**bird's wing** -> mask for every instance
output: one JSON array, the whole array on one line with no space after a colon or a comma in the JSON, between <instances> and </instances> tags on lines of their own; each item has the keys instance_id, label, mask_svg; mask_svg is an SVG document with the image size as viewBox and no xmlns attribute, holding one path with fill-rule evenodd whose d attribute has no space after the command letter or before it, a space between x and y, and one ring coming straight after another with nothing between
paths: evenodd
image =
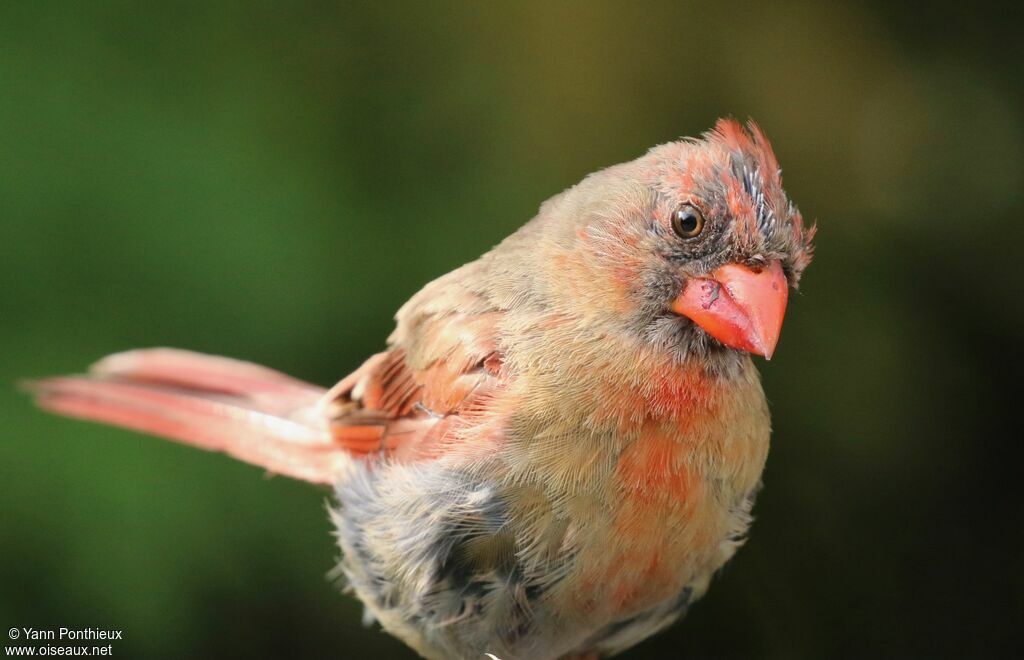
<instances>
[{"instance_id":1,"label":"bird's wing","mask_svg":"<svg viewBox=\"0 0 1024 660\"><path fill-rule=\"evenodd\" d=\"M478 293L465 286L466 274L456 271L427 286L399 311L397 328L389 340L389 349L370 358L358 369L330 390L322 403L330 421L329 428L335 441L354 455L385 454L403 460L430 455L454 424L476 409L501 386L502 357L496 340L501 311L495 309Z\"/></svg>"}]
</instances>

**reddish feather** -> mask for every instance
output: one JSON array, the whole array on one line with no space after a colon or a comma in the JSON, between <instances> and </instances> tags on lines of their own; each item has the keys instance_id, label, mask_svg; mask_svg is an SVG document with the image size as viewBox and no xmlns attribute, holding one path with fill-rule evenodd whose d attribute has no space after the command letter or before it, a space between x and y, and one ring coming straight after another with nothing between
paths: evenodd
<instances>
[{"instance_id":1,"label":"reddish feather","mask_svg":"<svg viewBox=\"0 0 1024 660\"><path fill-rule=\"evenodd\" d=\"M336 443L356 455L365 455L377 452L393 453L399 458L408 460L436 454L436 441L453 426L445 418L474 412L480 402L473 397L482 382L494 380L493 371L500 367L500 359L494 351L472 362L473 355L457 344L447 357L418 370L410 367L405 351L397 348L372 358L353 374L331 390L326 400L339 407L339 414L329 428Z\"/></svg>"},{"instance_id":2,"label":"reddish feather","mask_svg":"<svg viewBox=\"0 0 1024 660\"><path fill-rule=\"evenodd\" d=\"M166 437L207 450L221 451L279 474L319 483L333 483L350 459L312 413L324 390L262 367L240 361L166 349L121 353L97 363L91 375L53 378L30 383L41 407L65 415L113 424Z\"/></svg>"}]
</instances>

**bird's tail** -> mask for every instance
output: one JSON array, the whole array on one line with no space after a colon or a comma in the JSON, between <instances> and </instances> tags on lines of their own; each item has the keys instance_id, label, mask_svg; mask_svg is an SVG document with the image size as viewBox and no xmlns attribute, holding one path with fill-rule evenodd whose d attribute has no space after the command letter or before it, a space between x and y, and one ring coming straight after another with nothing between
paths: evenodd
<instances>
[{"instance_id":1,"label":"bird's tail","mask_svg":"<svg viewBox=\"0 0 1024 660\"><path fill-rule=\"evenodd\" d=\"M160 348L116 353L97 362L87 375L60 376L26 383L41 408L62 415L102 422L160 436L207 450L220 451L278 474L317 483L334 483L352 459L332 439L318 405L326 390L255 364L180 350Z\"/></svg>"}]
</instances>

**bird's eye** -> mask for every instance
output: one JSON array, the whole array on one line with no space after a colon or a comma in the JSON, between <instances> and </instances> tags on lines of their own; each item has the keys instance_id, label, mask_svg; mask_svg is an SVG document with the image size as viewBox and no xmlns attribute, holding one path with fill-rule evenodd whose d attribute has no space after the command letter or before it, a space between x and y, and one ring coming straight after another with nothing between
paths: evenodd
<instances>
[{"instance_id":1,"label":"bird's eye","mask_svg":"<svg viewBox=\"0 0 1024 660\"><path fill-rule=\"evenodd\" d=\"M685 205L673 213L672 220L672 226L675 233L680 237L684 239L690 239L699 235L703 230L705 223L705 219L703 213L697 208L691 205Z\"/></svg>"}]
</instances>

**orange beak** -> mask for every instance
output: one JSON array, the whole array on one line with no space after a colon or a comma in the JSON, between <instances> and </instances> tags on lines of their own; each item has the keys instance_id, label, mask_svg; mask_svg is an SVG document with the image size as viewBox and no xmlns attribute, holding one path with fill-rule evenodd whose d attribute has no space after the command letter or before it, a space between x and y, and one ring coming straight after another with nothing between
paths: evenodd
<instances>
[{"instance_id":1,"label":"orange beak","mask_svg":"<svg viewBox=\"0 0 1024 660\"><path fill-rule=\"evenodd\" d=\"M680 294L671 305L672 311L688 317L714 338L728 346L771 358L778 341L788 298L788 282L777 259L759 271L737 264L728 264L711 273L710 278L697 278L689 280Z\"/></svg>"}]
</instances>

